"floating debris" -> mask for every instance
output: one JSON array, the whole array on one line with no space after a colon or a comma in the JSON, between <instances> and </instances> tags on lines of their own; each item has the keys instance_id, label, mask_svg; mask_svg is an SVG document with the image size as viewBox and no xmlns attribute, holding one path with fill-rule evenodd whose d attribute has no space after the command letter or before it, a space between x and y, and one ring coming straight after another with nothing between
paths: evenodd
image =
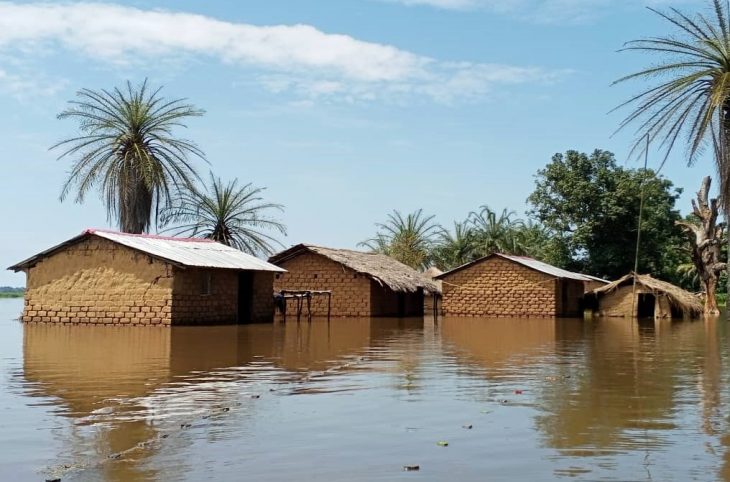
<instances>
[{"instance_id":1,"label":"floating debris","mask_svg":"<svg viewBox=\"0 0 730 482\"><path fill-rule=\"evenodd\" d=\"M260 395L251 395L251 398L254 399L259 399L260 397Z\"/></svg>"},{"instance_id":2,"label":"floating debris","mask_svg":"<svg viewBox=\"0 0 730 482\"><path fill-rule=\"evenodd\" d=\"M418 465L404 465L403 468L404 471L418 471L420 470L420 466Z\"/></svg>"},{"instance_id":3,"label":"floating debris","mask_svg":"<svg viewBox=\"0 0 730 482\"><path fill-rule=\"evenodd\" d=\"M505 405L503 404L508 404L509 402L510 401L506 399L502 399L498 401L500 402L498 403Z\"/></svg>"},{"instance_id":4,"label":"floating debris","mask_svg":"<svg viewBox=\"0 0 730 482\"><path fill-rule=\"evenodd\" d=\"M45 479L45 482L61 482L61 478L52 478L50 479Z\"/></svg>"},{"instance_id":5,"label":"floating debris","mask_svg":"<svg viewBox=\"0 0 730 482\"><path fill-rule=\"evenodd\" d=\"M524 393L523 390L518 389L514 390L514 392L516 395L522 395Z\"/></svg>"},{"instance_id":6,"label":"floating debris","mask_svg":"<svg viewBox=\"0 0 730 482\"><path fill-rule=\"evenodd\" d=\"M108 455L108 458L111 459L117 459L121 458L122 454L120 453L115 453Z\"/></svg>"},{"instance_id":7,"label":"floating debris","mask_svg":"<svg viewBox=\"0 0 730 482\"><path fill-rule=\"evenodd\" d=\"M184 423L180 425L181 430L182 429L186 429L191 427L192 425L189 423Z\"/></svg>"},{"instance_id":8,"label":"floating debris","mask_svg":"<svg viewBox=\"0 0 730 482\"><path fill-rule=\"evenodd\" d=\"M465 424L467 425L463 425L462 428L470 430L474 427L473 426L472 424Z\"/></svg>"},{"instance_id":9,"label":"floating debris","mask_svg":"<svg viewBox=\"0 0 730 482\"><path fill-rule=\"evenodd\" d=\"M480 413L484 414L488 414L493 412L492 410L484 409L479 411L481 412Z\"/></svg>"},{"instance_id":10,"label":"floating debris","mask_svg":"<svg viewBox=\"0 0 730 482\"><path fill-rule=\"evenodd\" d=\"M446 441L441 441L437 442L437 444L438 446L445 447L449 446L449 443Z\"/></svg>"}]
</instances>

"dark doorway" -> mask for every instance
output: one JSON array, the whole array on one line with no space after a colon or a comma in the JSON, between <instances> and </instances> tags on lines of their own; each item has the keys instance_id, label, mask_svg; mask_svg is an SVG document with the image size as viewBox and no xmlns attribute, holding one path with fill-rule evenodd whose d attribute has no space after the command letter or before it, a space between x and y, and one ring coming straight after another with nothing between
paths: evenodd
<instances>
[{"instance_id":1,"label":"dark doorway","mask_svg":"<svg viewBox=\"0 0 730 482\"><path fill-rule=\"evenodd\" d=\"M397 307L398 317L404 317L406 314L406 304L405 293L401 292L397 292Z\"/></svg>"},{"instance_id":2,"label":"dark doorway","mask_svg":"<svg viewBox=\"0 0 730 482\"><path fill-rule=\"evenodd\" d=\"M638 295L637 318L653 318L655 314L655 310L656 300L654 295L650 293L639 293Z\"/></svg>"},{"instance_id":3,"label":"dark doorway","mask_svg":"<svg viewBox=\"0 0 730 482\"><path fill-rule=\"evenodd\" d=\"M238 280L238 313L237 322L240 324L247 323L251 323L252 319L253 303L253 279L254 273L245 271L239 273Z\"/></svg>"}]
</instances>

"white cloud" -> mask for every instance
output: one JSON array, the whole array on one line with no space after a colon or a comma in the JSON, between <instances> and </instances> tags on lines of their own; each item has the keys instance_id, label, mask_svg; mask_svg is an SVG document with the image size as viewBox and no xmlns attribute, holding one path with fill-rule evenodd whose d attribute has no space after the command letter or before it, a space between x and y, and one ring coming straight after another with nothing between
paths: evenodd
<instances>
[{"instance_id":1,"label":"white cloud","mask_svg":"<svg viewBox=\"0 0 730 482\"><path fill-rule=\"evenodd\" d=\"M11 73L4 69L0 69L0 91L7 93L18 99L23 100L29 99L38 96L44 96L56 94L66 86L66 80L50 80L39 74L24 73L24 74Z\"/></svg>"},{"instance_id":2,"label":"white cloud","mask_svg":"<svg viewBox=\"0 0 730 482\"><path fill-rule=\"evenodd\" d=\"M311 97L330 96L346 96L356 99L368 99L396 93L425 95L442 100L483 95L495 86L548 80L557 74L539 68L470 63L454 63L442 62L388 45L359 40L347 35L326 33L308 25L286 25L264 26L228 22L201 15L158 10L145 10L111 4L89 3L57 4L43 3L21 4L0 2L0 52L39 49L60 47L106 63L125 65L191 55L212 57L226 63L262 70L268 74L262 76L265 86L275 92L294 90ZM447 4L466 3L479 0L423 0Z\"/></svg>"}]
</instances>

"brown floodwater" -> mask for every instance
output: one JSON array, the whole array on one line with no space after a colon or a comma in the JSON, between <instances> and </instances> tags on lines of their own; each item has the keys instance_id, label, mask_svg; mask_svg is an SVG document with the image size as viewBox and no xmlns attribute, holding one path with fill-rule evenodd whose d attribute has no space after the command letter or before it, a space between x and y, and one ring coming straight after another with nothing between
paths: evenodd
<instances>
[{"instance_id":1,"label":"brown floodwater","mask_svg":"<svg viewBox=\"0 0 730 482\"><path fill-rule=\"evenodd\" d=\"M725 321L636 322L628 321L444 319L370 319L221 327L149 328L24 325L14 320L22 308L21 300L0 300L0 472L2 480L39 481L60 476L63 481L278 480L357 481L390 480L438 481L591 480L730 480L730 335ZM403 471L406 465L420 465L420 471Z\"/></svg>"}]
</instances>

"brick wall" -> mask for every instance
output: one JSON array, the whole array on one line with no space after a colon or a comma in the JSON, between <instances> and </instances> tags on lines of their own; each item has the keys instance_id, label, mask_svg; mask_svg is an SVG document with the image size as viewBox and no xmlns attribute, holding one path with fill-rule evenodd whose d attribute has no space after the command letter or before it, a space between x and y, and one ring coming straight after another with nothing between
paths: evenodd
<instances>
[{"instance_id":1,"label":"brick wall","mask_svg":"<svg viewBox=\"0 0 730 482\"><path fill-rule=\"evenodd\" d=\"M103 239L91 237L42 260L27 271L27 283L23 322L49 322L71 324L134 324L169 325L171 321L172 268L166 264L148 256Z\"/></svg>"},{"instance_id":2,"label":"brick wall","mask_svg":"<svg viewBox=\"0 0 730 482\"><path fill-rule=\"evenodd\" d=\"M172 318L174 324L229 324L236 323L238 310L238 272L229 270L212 270L189 268L183 269L175 268L172 298ZM208 294L204 292L208 279L210 282Z\"/></svg>"},{"instance_id":3,"label":"brick wall","mask_svg":"<svg viewBox=\"0 0 730 482\"><path fill-rule=\"evenodd\" d=\"M443 314L447 316L530 317L551 317L557 315L556 302L556 281L553 277L499 257L492 257L443 278L443 297L442 306Z\"/></svg>"},{"instance_id":4,"label":"brick wall","mask_svg":"<svg viewBox=\"0 0 730 482\"><path fill-rule=\"evenodd\" d=\"M332 290L332 316L370 316L371 312L370 298L371 282L369 278L354 271L321 255L313 253L304 253L279 264L289 272L279 274L274 281L274 287L276 291L284 289L293 290ZM314 297L312 308L314 316L327 316L327 297ZM287 312L291 314L296 312L296 303L292 300L288 301Z\"/></svg>"}]
</instances>

